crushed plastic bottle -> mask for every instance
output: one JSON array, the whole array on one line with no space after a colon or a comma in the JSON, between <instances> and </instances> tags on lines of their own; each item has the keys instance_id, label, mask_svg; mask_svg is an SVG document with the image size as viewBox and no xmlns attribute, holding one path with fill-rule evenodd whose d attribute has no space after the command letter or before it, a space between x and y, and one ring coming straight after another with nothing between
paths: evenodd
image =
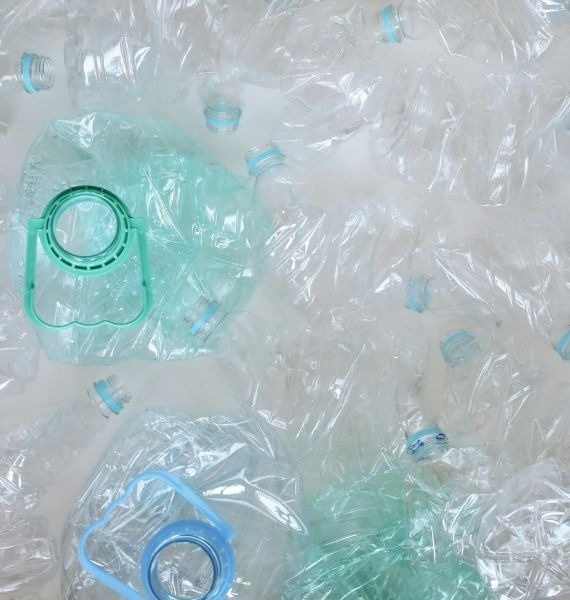
<instances>
[{"instance_id":1,"label":"crushed plastic bottle","mask_svg":"<svg viewBox=\"0 0 570 600\"><path fill-rule=\"evenodd\" d=\"M158 42L155 31L157 17L151 9L151 4L145 1L129 0L118 6L114 0L105 0L94 5L88 0L72 0L69 4L66 25L66 36L64 52L69 92L76 107L81 110L103 110L141 99L152 80L157 58Z\"/></svg>"},{"instance_id":2,"label":"crushed plastic bottle","mask_svg":"<svg viewBox=\"0 0 570 600\"><path fill-rule=\"evenodd\" d=\"M91 445L103 431L106 422L112 415L119 414L130 397L126 390L114 375L104 380L97 381L87 393L58 408L51 414L35 423L21 425L0 438L0 502L2 509L0 520L0 593L13 593L52 578L58 565L58 555L55 542L43 517L37 514L38 504L42 494L54 475L75 455Z\"/></svg>"},{"instance_id":3,"label":"crushed plastic bottle","mask_svg":"<svg viewBox=\"0 0 570 600\"><path fill-rule=\"evenodd\" d=\"M30 149L14 205L13 229L11 233L11 264L18 287L23 290L26 307L49 358L62 361L93 364L136 359L170 360L187 358L204 351L208 335L249 299L258 275L260 247L267 234L264 207L251 203L251 188L247 181L235 176L172 125L141 118L97 113L51 123Z\"/></svg>"},{"instance_id":4,"label":"crushed plastic bottle","mask_svg":"<svg viewBox=\"0 0 570 600\"><path fill-rule=\"evenodd\" d=\"M333 484L319 492L311 503L311 538L314 544L308 548L305 567L290 580L286 599L323 600L327 598L361 598L367 600L401 598L409 599L416 598L420 589L423 597L450 600L480 600L491 598L491 594L481 579L475 567L459 559L451 552L445 534L438 526L445 504L446 492L435 476L425 469L408 472L401 464L390 469L386 467L373 475L347 480L344 485Z\"/></svg>"},{"instance_id":5,"label":"crushed plastic bottle","mask_svg":"<svg viewBox=\"0 0 570 600\"><path fill-rule=\"evenodd\" d=\"M39 353L39 345L32 329L25 318L18 295L12 288L9 274L6 268L0 266L0 398L22 392L26 384L33 380L36 376Z\"/></svg>"},{"instance_id":6,"label":"crushed plastic bottle","mask_svg":"<svg viewBox=\"0 0 570 600\"><path fill-rule=\"evenodd\" d=\"M281 87L284 95L290 102L273 136L274 140L287 151L288 155L301 162L314 163L329 156L342 141L348 139L364 127L377 111L381 100L382 58L381 46L378 42L378 30L375 13L371 13L369 6L356 0L335 0L327 2L304 2L292 12L289 37L286 47L286 58Z\"/></svg>"},{"instance_id":7,"label":"crushed plastic bottle","mask_svg":"<svg viewBox=\"0 0 570 600\"><path fill-rule=\"evenodd\" d=\"M449 1L413 0L404 0L398 3L385 5L379 12L379 20L381 27L381 38L384 42L396 44L407 40L438 39L448 52L498 67L511 69L537 59L546 52L555 37L563 34L561 21L570 20L568 4L562 0L503 0L500 4L487 0L475 4L470 0Z\"/></svg>"},{"instance_id":8,"label":"crushed plastic bottle","mask_svg":"<svg viewBox=\"0 0 570 600\"><path fill-rule=\"evenodd\" d=\"M232 388L247 392L249 406L275 429L295 451L306 487L322 480L343 480L347 473L366 472L377 462L392 461L406 452L395 406L399 379L417 379L424 370L427 353L427 341L419 332L406 329L394 330L375 322L362 322L356 319L344 323L345 328L332 330L329 323L320 321L307 326L287 319L282 326L268 328L258 321L248 318L234 334L219 357L220 367Z\"/></svg>"},{"instance_id":9,"label":"crushed plastic bottle","mask_svg":"<svg viewBox=\"0 0 570 600\"><path fill-rule=\"evenodd\" d=\"M284 155L279 148L270 143L251 148L247 153L245 159L249 175L255 178L254 202L270 215L271 225L260 228L270 233L265 242L263 253L267 271L271 279L271 283L278 288L285 288L293 297L295 304L309 308L315 301L313 282L323 267L327 254L327 239L325 233L325 213L321 208L302 200L306 188L298 170L288 164Z\"/></svg>"},{"instance_id":10,"label":"crushed plastic bottle","mask_svg":"<svg viewBox=\"0 0 570 600\"><path fill-rule=\"evenodd\" d=\"M523 469L507 482L493 497L491 505L481 519L476 547L477 565L483 578L497 595L518 600L538 600L542 598L566 598L570 590L568 574L570 570L570 473L567 466L551 460Z\"/></svg>"},{"instance_id":11,"label":"crushed plastic bottle","mask_svg":"<svg viewBox=\"0 0 570 600\"><path fill-rule=\"evenodd\" d=\"M244 413L232 418L221 416L195 418L168 408L156 408L140 413L124 426L102 458L71 513L64 537L62 598L108 598L111 592L133 599L180 597L197 597L220 600L229 596L237 598L268 598L279 592L290 573L296 570L307 527L301 517L298 477L283 451L259 422Z\"/></svg>"},{"instance_id":12,"label":"crushed plastic bottle","mask_svg":"<svg viewBox=\"0 0 570 600\"><path fill-rule=\"evenodd\" d=\"M5 134L9 128L12 118L10 113L11 105L22 93L35 94L52 88L55 82L55 68L52 60L47 56L41 56L29 50L16 53L13 48L8 49L3 46L0 50L0 134Z\"/></svg>"},{"instance_id":13,"label":"crushed plastic bottle","mask_svg":"<svg viewBox=\"0 0 570 600\"><path fill-rule=\"evenodd\" d=\"M430 62L419 66L407 66L402 69L380 110L371 131L372 154L378 170L384 174L397 176L426 187L430 191L456 195L466 195L478 204L495 206L531 197L542 180L546 178L550 168L545 168L557 153L556 129L569 118L570 104L568 90L560 83L534 74L519 73L507 75L493 74L479 81L474 77L473 88L469 90L447 71L441 62Z\"/></svg>"},{"instance_id":14,"label":"crushed plastic bottle","mask_svg":"<svg viewBox=\"0 0 570 600\"><path fill-rule=\"evenodd\" d=\"M473 235L461 241L442 244L434 253L440 268L458 287L471 290L472 294L482 299L499 318L513 319L522 326L538 331L549 341L554 351L565 361L569 358L568 346L570 323L567 306L567 282L570 269L570 255L567 249L566 237L568 218L567 212L554 206L550 210L545 204L538 209L525 210L509 222L509 227L498 232L493 229L486 234Z\"/></svg>"},{"instance_id":15,"label":"crushed plastic bottle","mask_svg":"<svg viewBox=\"0 0 570 600\"><path fill-rule=\"evenodd\" d=\"M539 401L543 376L537 358L527 351L523 353L500 327L493 330L487 330L479 324L473 322L470 326L447 335L441 342L441 352L447 366L445 377L442 411L439 420L446 433L453 438L455 444L472 446L490 442L503 445L514 452L518 446L512 443L515 437L530 421L530 411L533 404Z\"/></svg>"}]
</instances>

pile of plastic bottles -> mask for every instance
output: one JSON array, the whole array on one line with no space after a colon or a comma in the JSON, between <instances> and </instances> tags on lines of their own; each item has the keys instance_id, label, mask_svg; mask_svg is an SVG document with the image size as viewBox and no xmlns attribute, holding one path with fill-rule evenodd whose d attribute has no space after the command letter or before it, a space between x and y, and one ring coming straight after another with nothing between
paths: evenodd
<instances>
[{"instance_id":1,"label":"pile of plastic bottles","mask_svg":"<svg viewBox=\"0 0 570 600\"><path fill-rule=\"evenodd\" d=\"M259 600L562 600L570 598L570 216L567 204L570 157L570 0L135 0L2 0L0 7L0 424L0 597L10 600Z\"/></svg>"}]
</instances>

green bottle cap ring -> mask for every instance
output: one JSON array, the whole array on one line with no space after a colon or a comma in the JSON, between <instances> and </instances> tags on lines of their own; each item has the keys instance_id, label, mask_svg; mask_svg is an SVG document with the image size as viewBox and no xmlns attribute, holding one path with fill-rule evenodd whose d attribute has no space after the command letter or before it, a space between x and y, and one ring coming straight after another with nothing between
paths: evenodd
<instances>
[{"instance_id":1,"label":"green bottle cap ring","mask_svg":"<svg viewBox=\"0 0 570 600\"><path fill-rule=\"evenodd\" d=\"M110 325L116 327L129 327L138 324L148 316L152 303L150 284L150 276L144 219L132 218L126 206L116 195L105 189L94 186L76 186L63 191L54 197L46 206L41 217L29 219L28 228L24 291L24 310L36 326L53 330L58 330L75 325L86 328L93 328L103 325ZM58 325L47 323L37 313L35 305L37 250L37 240L39 236L46 256L60 269L80 277L100 276L110 272L122 264L129 255L134 238L138 238L138 247L141 269L141 285L144 291L141 311L131 320L123 323L107 320L91 323L76 321ZM114 215L116 227L114 238L107 247L98 253L86 256L74 254L63 247L58 240L55 227L61 215L73 205L87 202L94 202L105 205Z\"/></svg>"}]
</instances>

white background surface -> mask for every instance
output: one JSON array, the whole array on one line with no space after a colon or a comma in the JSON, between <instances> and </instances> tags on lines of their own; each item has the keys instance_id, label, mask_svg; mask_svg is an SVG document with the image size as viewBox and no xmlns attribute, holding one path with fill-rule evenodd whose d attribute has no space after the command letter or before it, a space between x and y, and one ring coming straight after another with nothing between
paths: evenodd
<instances>
[{"instance_id":1,"label":"white background surface","mask_svg":"<svg viewBox=\"0 0 570 600\"><path fill-rule=\"evenodd\" d=\"M40 512L48 518L54 535L59 538L66 515L90 473L100 453L117 427L138 409L147 405L170 403L196 414L232 409L233 403L230 390L220 379L213 358L203 358L180 363L148 364L121 364L108 369L79 367L50 363L42 356L37 380L28 386L24 394L3 401L1 412L2 429L49 412L52 408L84 392L93 381L116 372L134 395L131 403L121 416L110 422L106 433L97 445L78 458L70 460L46 496ZM238 131L230 137L219 137L207 131L201 113L202 106L196 95L180 106L154 107L154 115L177 121L188 134L198 140L223 162L239 174L246 175L243 159L245 151L253 145L267 141L278 118L283 102L278 92L248 87L244 91L242 122ZM29 96L23 93L16 108L14 124L8 136L0 140L0 172L7 185L9 195L17 186L27 148L51 118L75 114L67 92L62 45L47 38L33 49L38 53L43 51L53 57L57 68L57 81L53 92ZM323 205L340 201L357 202L359 198L374 197L383 198L406 189L401 183L380 178L374 173L368 147L368 133L365 129L344 145L331 160L313 169L310 175L321 182L318 198L312 199ZM540 64L541 71L554 75L570 84L569 56L570 42L549 54ZM386 48L386 72L391 72L410 55L421 56L428 52L445 56L436 44L413 44L410 48ZM561 380L570 380L568 371L543 340L537 340L537 349L544 356L545 364L551 375L549 384L554 389ZM452 59L461 74L468 79L481 68L471 62ZM466 221L481 218L481 209L461 203L456 209L463 214ZM59 583L55 580L42 589L40 597L51 600L59 598ZM141 112L142 106L133 106L132 111ZM438 202L439 198L433 197L429 201ZM516 205L507 209L516 211ZM255 310L255 300L250 310Z\"/></svg>"}]
</instances>

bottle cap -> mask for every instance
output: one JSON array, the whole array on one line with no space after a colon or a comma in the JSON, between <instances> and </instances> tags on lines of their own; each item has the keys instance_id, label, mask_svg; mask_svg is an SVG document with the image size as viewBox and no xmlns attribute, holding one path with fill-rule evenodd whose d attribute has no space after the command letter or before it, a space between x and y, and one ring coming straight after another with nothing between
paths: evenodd
<instances>
[{"instance_id":1,"label":"bottle cap","mask_svg":"<svg viewBox=\"0 0 570 600\"><path fill-rule=\"evenodd\" d=\"M411 436L406 441L408 454L413 457L416 461L421 461L433 457L436 453L440 453L448 449L448 437L439 427L435 426L417 432Z\"/></svg>"}]
</instances>

